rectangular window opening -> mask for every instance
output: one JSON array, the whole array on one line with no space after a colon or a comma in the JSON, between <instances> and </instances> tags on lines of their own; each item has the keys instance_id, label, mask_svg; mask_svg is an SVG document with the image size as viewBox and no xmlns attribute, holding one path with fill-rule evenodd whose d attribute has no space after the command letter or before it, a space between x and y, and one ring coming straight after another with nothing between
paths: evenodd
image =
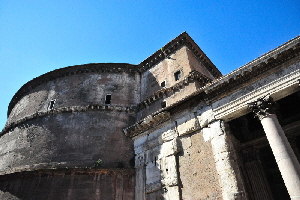
<instances>
[{"instance_id":1,"label":"rectangular window opening","mask_svg":"<svg viewBox=\"0 0 300 200\"><path fill-rule=\"evenodd\" d=\"M181 77L181 71L180 70L174 73L175 81L178 81Z\"/></svg>"},{"instance_id":2,"label":"rectangular window opening","mask_svg":"<svg viewBox=\"0 0 300 200\"><path fill-rule=\"evenodd\" d=\"M54 109L54 105L56 100L54 99L55 100L50 100L49 104L48 105L48 110L53 110Z\"/></svg>"},{"instance_id":3,"label":"rectangular window opening","mask_svg":"<svg viewBox=\"0 0 300 200\"><path fill-rule=\"evenodd\" d=\"M161 104L162 108L165 108L166 106L166 101L163 101Z\"/></svg>"},{"instance_id":4,"label":"rectangular window opening","mask_svg":"<svg viewBox=\"0 0 300 200\"><path fill-rule=\"evenodd\" d=\"M166 85L166 81L162 81L164 82L161 82L161 87L165 87Z\"/></svg>"},{"instance_id":5,"label":"rectangular window opening","mask_svg":"<svg viewBox=\"0 0 300 200\"><path fill-rule=\"evenodd\" d=\"M105 103L106 105L110 105L111 103L111 94L107 94L105 99Z\"/></svg>"}]
</instances>

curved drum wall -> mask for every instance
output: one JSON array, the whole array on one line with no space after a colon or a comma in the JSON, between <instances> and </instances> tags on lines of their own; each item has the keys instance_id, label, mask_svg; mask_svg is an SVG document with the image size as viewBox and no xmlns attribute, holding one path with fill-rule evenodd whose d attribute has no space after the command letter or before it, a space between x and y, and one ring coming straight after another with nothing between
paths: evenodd
<instances>
[{"instance_id":1,"label":"curved drum wall","mask_svg":"<svg viewBox=\"0 0 300 200\"><path fill-rule=\"evenodd\" d=\"M104 72L92 70L87 73L76 74L76 73L60 78L55 78L49 81L44 81L24 94L19 98L18 102L13 104L6 127L2 133L0 140L0 170L2 174L20 171L27 171L39 169L60 168L93 167L96 161L101 160L101 168L132 168L130 161L134 157L132 141L123 134L122 129L135 121L135 115L134 106L139 101L138 97L139 93L139 75L133 72L124 71L118 72ZM105 105L105 95L111 94L111 105ZM36 81L40 81L40 77L26 84L29 85ZM23 86L17 94L28 89ZM53 108L48 107L54 99L55 101ZM66 69L56 70L57 73Z\"/></svg>"},{"instance_id":2,"label":"curved drum wall","mask_svg":"<svg viewBox=\"0 0 300 200\"><path fill-rule=\"evenodd\" d=\"M9 115L8 124L16 121L26 116L39 112L43 112L47 111L51 100L55 100L54 108L68 107L73 106L104 105L107 93L112 95L111 105L116 106L133 106L138 103L139 93L138 82L139 84L139 76L135 74L122 72L120 73L104 72L106 73L90 73L78 74L55 79L42 84L27 92L13 107Z\"/></svg>"}]
</instances>

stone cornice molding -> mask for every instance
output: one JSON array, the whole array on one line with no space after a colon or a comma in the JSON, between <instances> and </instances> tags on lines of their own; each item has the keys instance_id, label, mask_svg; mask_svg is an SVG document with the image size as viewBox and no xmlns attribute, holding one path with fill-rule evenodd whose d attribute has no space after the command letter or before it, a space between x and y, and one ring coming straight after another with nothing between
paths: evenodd
<instances>
[{"instance_id":1,"label":"stone cornice molding","mask_svg":"<svg viewBox=\"0 0 300 200\"><path fill-rule=\"evenodd\" d=\"M135 65L124 63L93 63L89 64L71 66L54 70L35 78L23 85L16 93L13 97L10 103L8 108L8 112L7 116L8 116L15 105L22 97L35 88L43 84L56 79L71 76L80 74L93 73L123 73L121 72L130 73L134 73L138 72L136 70L137 66Z\"/></svg>"},{"instance_id":2,"label":"stone cornice molding","mask_svg":"<svg viewBox=\"0 0 300 200\"><path fill-rule=\"evenodd\" d=\"M222 75L220 71L217 68L206 55L194 41L186 32L184 32L178 36L174 39L168 43L166 45L146 59L139 64L139 72L144 72L161 62L163 60L170 57L170 55L177 51L178 50L183 46L187 47L192 51L195 56L206 68L215 78L221 77Z\"/></svg>"},{"instance_id":3,"label":"stone cornice molding","mask_svg":"<svg viewBox=\"0 0 300 200\"><path fill-rule=\"evenodd\" d=\"M165 111L152 115L150 115L146 117L142 120L124 129L123 130L126 136L131 137L131 138L140 134L152 128L153 128L162 123L165 122L171 118L170 113L166 111Z\"/></svg>"},{"instance_id":4,"label":"stone cornice molding","mask_svg":"<svg viewBox=\"0 0 300 200\"><path fill-rule=\"evenodd\" d=\"M171 105L167 107L161 109L144 118L131 126L124 128L123 130L126 136L133 138L133 137L138 136L143 133L167 121L171 118L171 114L174 113L178 112L192 105L196 105L200 101L204 101L204 94L202 90L198 90L192 94L188 96L187 96Z\"/></svg>"},{"instance_id":5,"label":"stone cornice molding","mask_svg":"<svg viewBox=\"0 0 300 200\"><path fill-rule=\"evenodd\" d=\"M248 103L248 108L255 114L256 118L257 116L260 120L272 114L275 114L275 102L274 102L272 97L268 95L261 98L259 98L255 101L250 103Z\"/></svg>"},{"instance_id":6,"label":"stone cornice molding","mask_svg":"<svg viewBox=\"0 0 300 200\"><path fill-rule=\"evenodd\" d=\"M254 60L249 63L226 75L212 82L212 83L205 87L205 90L208 96L211 101L215 101L219 98L221 98L225 95L228 95L228 93L248 81L259 76L265 72L278 66L290 60L299 56L300 54L300 35L284 44Z\"/></svg>"},{"instance_id":7,"label":"stone cornice molding","mask_svg":"<svg viewBox=\"0 0 300 200\"><path fill-rule=\"evenodd\" d=\"M93 105L90 105L86 106L77 106L63 107L49 110L45 111L37 112L31 115L26 116L20 119L5 126L0 134L0 137L8 132L25 123L31 120L41 117L50 116L63 113L83 112L92 111L113 111L124 112L135 113L137 109L136 108L135 106L130 107L118 106L113 106Z\"/></svg>"},{"instance_id":8,"label":"stone cornice molding","mask_svg":"<svg viewBox=\"0 0 300 200\"><path fill-rule=\"evenodd\" d=\"M273 81L268 84L237 98L221 106L219 106L213 109L216 118L219 119L223 119L226 121L230 120L237 115L235 114L240 112L244 114L248 112L249 112L247 108L247 104L256 100L264 96L269 93L272 97L275 94L281 93L287 88L294 87L297 83L297 81L300 77L300 69L298 69L280 78Z\"/></svg>"},{"instance_id":9,"label":"stone cornice molding","mask_svg":"<svg viewBox=\"0 0 300 200\"><path fill-rule=\"evenodd\" d=\"M140 103L137 106L139 110L141 110L152 104L158 100L163 99L163 98L171 95L179 91L189 84L194 82L197 81L200 85L200 87L202 87L211 82L211 79L210 79L199 72L197 71L191 71L188 76L186 76L183 80L172 86L168 88L163 88L154 93L152 96L146 99Z\"/></svg>"}]
</instances>

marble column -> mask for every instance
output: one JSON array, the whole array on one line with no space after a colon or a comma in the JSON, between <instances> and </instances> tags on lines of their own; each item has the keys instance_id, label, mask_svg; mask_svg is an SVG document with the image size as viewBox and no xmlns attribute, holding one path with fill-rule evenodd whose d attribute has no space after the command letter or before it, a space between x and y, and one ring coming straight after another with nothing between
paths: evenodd
<instances>
[{"instance_id":1,"label":"marble column","mask_svg":"<svg viewBox=\"0 0 300 200\"><path fill-rule=\"evenodd\" d=\"M274 110L275 108L275 104L270 96L265 97L261 98L254 102L248 104L249 109L251 109L260 120L267 138L268 140L276 161L287 189L291 199L293 200L300 199L300 166L298 161L293 151L281 126L278 121L277 117Z\"/></svg>"}]
</instances>

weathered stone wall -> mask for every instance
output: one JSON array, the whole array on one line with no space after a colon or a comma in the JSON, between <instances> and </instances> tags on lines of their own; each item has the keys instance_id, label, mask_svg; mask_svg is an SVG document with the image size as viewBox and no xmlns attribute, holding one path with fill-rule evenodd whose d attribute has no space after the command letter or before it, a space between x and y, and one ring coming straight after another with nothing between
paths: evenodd
<instances>
[{"instance_id":1,"label":"weathered stone wall","mask_svg":"<svg viewBox=\"0 0 300 200\"><path fill-rule=\"evenodd\" d=\"M182 198L185 199L221 199L221 189L219 183L218 173L216 169L215 160L213 159L213 152L211 144L209 141L204 140L202 128L206 127L209 122L213 120L212 116L207 114L209 108L202 102L198 102L198 104L194 107L187 108L173 115L172 118L175 121L178 134L179 149L182 150L177 154L178 158L178 169L180 176Z\"/></svg>"},{"instance_id":2,"label":"weathered stone wall","mask_svg":"<svg viewBox=\"0 0 300 200\"><path fill-rule=\"evenodd\" d=\"M140 91L139 86L139 74L131 73L119 73L90 73L67 76L69 77L58 78L40 85L30 91L20 99L18 103L13 108L8 119L7 124L11 123L38 112L44 112L49 110L50 101L55 100L53 108L57 109L58 108L80 106L96 105L105 106L105 99L107 94L111 94L111 105L125 107L135 106L139 101L139 95Z\"/></svg>"},{"instance_id":3,"label":"weathered stone wall","mask_svg":"<svg viewBox=\"0 0 300 200\"><path fill-rule=\"evenodd\" d=\"M191 70L188 61L187 52L187 48L184 46L174 53L175 54L170 55L170 58L166 58L162 61L148 70L143 73L141 77L141 100L143 100L147 98L157 91L161 89L160 85L163 81L167 82L165 87L169 87L174 85L177 82L174 77L174 73L178 71L179 69L181 72L181 77L187 76Z\"/></svg>"},{"instance_id":4,"label":"weathered stone wall","mask_svg":"<svg viewBox=\"0 0 300 200\"><path fill-rule=\"evenodd\" d=\"M199 89L201 85L197 82L196 81L192 81L192 82L186 84L177 89L177 88L169 92L166 92L163 97L163 98L160 99L152 102L147 105L149 106L146 106L139 110L138 114L137 115L137 120L140 120L145 117L151 114L155 111L157 111L163 108L162 106L162 102L165 102L165 107L176 103L182 99L184 97L186 97L197 91L197 89Z\"/></svg>"},{"instance_id":5,"label":"weathered stone wall","mask_svg":"<svg viewBox=\"0 0 300 200\"><path fill-rule=\"evenodd\" d=\"M187 53L189 62L189 64L192 70L194 70L198 71L207 77L213 80L217 78L218 77L214 77L205 67L202 62L201 63L190 49L187 49Z\"/></svg>"},{"instance_id":6,"label":"weathered stone wall","mask_svg":"<svg viewBox=\"0 0 300 200\"><path fill-rule=\"evenodd\" d=\"M21 199L134 199L134 174L132 171L129 177L119 174L120 169L132 169L134 165L133 141L122 133L122 129L136 121L136 106L139 101L140 89L140 74L129 70L125 64L120 64L120 68L116 68L115 63L110 70L102 66L77 66L60 69L41 76L29 82L22 87L13 98L9 111L9 118L5 127L1 133L0 144L0 180L2 180L2 200L11 194ZM66 170L76 168L85 169L85 175L75 174L66 172L45 177L41 175L35 176L35 170ZM102 171L110 168L112 172L103 174ZM106 102L107 94L111 95L111 100ZM101 171L100 175L97 170Z\"/></svg>"},{"instance_id":7,"label":"weathered stone wall","mask_svg":"<svg viewBox=\"0 0 300 200\"><path fill-rule=\"evenodd\" d=\"M135 182L134 177L134 170L132 169L74 169L65 169L63 170L43 170L31 172L16 173L4 176L0 176L0 200L54 200L74 200L72 199L83 200L101 199L108 200L112 199L117 200L134 200L134 190L133 190Z\"/></svg>"},{"instance_id":8,"label":"weathered stone wall","mask_svg":"<svg viewBox=\"0 0 300 200\"><path fill-rule=\"evenodd\" d=\"M137 138L134 143L135 149L136 159L135 163L136 171L136 175L139 181L139 184L136 184L136 195L135 199L174 199L172 200L179 199L178 176L176 161L176 155L178 152L178 146L176 138L176 132L174 131L175 123L171 123L171 121L167 121L156 129L155 130L151 130L144 135Z\"/></svg>"},{"instance_id":9,"label":"weathered stone wall","mask_svg":"<svg viewBox=\"0 0 300 200\"><path fill-rule=\"evenodd\" d=\"M221 190L219 183L218 175L216 171L215 164L213 157L212 148L210 143L203 140L202 131L197 131L189 135L180 137L180 142L182 147L182 151L178 153L179 159L179 168L180 178L182 186L181 190L183 199L191 200L196 199L208 200L215 199L222 199Z\"/></svg>"},{"instance_id":10,"label":"weathered stone wall","mask_svg":"<svg viewBox=\"0 0 300 200\"><path fill-rule=\"evenodd\" d=\"M163 60L142 73L141 78L141 102L139 105L139 112L137 116L137 121L138 121L154 112L171 105L189 96L198 91L201 87L215 79L211 74L187 46L182 46L176 51L164 58ZM176 77L176 73L181 74ZM162 86L162 82L164 82L164 86Z\"/></svg>"},{"instance_id":11,"label":"weathered stone wall","mask_svg":"<svg viewBox=\"0 0 300 200\"><path fill-rule=\"evenodd\" d=\"M123 72L93 72L89 71L89 73L75 74L60 78L58 77L52 80L43 82L24 94L17 104L12 108L6 127L2 133L0 144L1 155L0 170L3 173L10 173L18 171L57 167L73 167L78 166L82 167L86 166L91 167L100 159L102 161L101 166L105 168L131 168L130 160L133 158L133 142L123 134L122 129L135 121L135 106L139 100L139 74ZM111 94L111 101L109 105L104 103L107 94ZM58 74L66 69L61 69L55 72ZM37 78L28 83L33 83L41 78ZM51 101L54 101L51 108Z\"/></svg>"},{"instance_id":12,"label":"weathered stone wall","mask_svg":"<svg viewBox=\"0 0 300 200\"><path fill-rule=\"evenodd\" d=\"M222 199L222 192L219 183L219 178L215 163L212 147L210 141L205 140L202 132L202 128L212 121L213 117L208 113L209 111L204 102L199 102L196 106L182 108L176 112L176 108L172 108L172 113L169 120L138 135L134 138L134 146L136 157L135 165L136 169L136 180L139 184L136 184L136 199L186 199Z\"/></svg>"},{"instance_id":13,"label":"weathered stone wall","mask_svg":"<svg viewBox=\"0 0 300 200\"><path fill-rule=\"evenodd\" d=\"M92 167L98 159L102 160L102 167L107 168L113 168L117 167L124 168L130 168L130 161L133 157L132 141L122 134L122 128L126 126L129 122L130 118L134 119L134 115L127 112L117 111L102 110L98 111L75 112L56 114L33 119L5 134L1 137L0 144L1 155L0 164L0 171L3 173L44 168L85 166Z\"/></svg>"}]
</instances>

